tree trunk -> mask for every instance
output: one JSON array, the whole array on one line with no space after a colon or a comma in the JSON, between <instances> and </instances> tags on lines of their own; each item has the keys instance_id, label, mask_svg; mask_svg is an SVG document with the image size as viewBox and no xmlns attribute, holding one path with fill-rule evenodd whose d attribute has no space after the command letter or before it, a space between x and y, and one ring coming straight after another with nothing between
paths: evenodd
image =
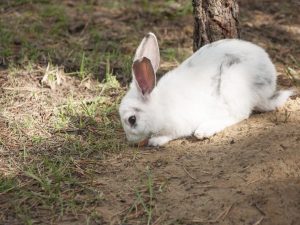
<instances>
[{"instance_id":1,"label":"tree trunk","mask_svg":"<svg viewBox=\"0 0 300 225\"><path fill-rule=\"evenodd\" d=\"M193 47L194 51L195 51L205 44L210 43L217 40L227 38L240 38L238 16L239 10L238 5L236 0L193 0L194 16L195 19L194 24L194 43Z\"/></svg>"}]
</instances>

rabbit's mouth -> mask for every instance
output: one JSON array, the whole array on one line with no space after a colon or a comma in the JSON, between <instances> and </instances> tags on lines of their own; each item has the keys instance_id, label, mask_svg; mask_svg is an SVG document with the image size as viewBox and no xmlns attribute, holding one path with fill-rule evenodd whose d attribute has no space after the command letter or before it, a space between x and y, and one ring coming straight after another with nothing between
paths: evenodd
<instances>
[{"instance_id":1,"label":"rabbit's mouth","mask_svg":"<svg viewBox=\"0 0 300 225\"><path fill-rule=\"evenodd\" d=\"M147 136L138 136L134 135L126 134L126 137L128 141L134 144L135 144L145 141L146 138L147 140Z\"/></svg>"},{"instance_id":2,"label":"rabbit's mouth","mask_svg":"<svg viewBox=\"0 0 300 225\"><path fill-rule=\"evenodd\" d=\"M135 142L131 142L131 146L138 147L144 147L148 145L149 138L148 140L148 138L146 139L142 140L144 141Z\"/></svg>"},{"instance_id":3,"label":"rabbit's mouth","mask_svg":"<svg viewBox=\"0 0 300 225\"><path fill-rule=\"evenodd\" d=\"M148 145L149 137L151 137L151 135L135 136L133 136L127 135L127 140L133 144L135 146L139 147L143 147Z\"/></svg>"},{"instance_id":4,"label":"rabbit's mouth","mask_svg":"<svg viewBox=\"0 0 300 225\"><path fill-rule=\"evenodd\" d=\"M124 127L125 132L127 141L131 143L132 145L143 146L147 145L148 141L148 140L152 135L153 134L145 129L143 130L139 130L125 129L128 127Z\"/></svg>"},{"instance_id":5,"label":"rabbit's mouth","mask_svg":"<svg viewBox=\"0 0 300 225\"><path fill-rule=\"evenodd\" d=\"M146 140L141 141L137 144L139 148L140 147L143 147L148 145L148 143L149 139L144 139Z\"/></svg>"}]
</instances>

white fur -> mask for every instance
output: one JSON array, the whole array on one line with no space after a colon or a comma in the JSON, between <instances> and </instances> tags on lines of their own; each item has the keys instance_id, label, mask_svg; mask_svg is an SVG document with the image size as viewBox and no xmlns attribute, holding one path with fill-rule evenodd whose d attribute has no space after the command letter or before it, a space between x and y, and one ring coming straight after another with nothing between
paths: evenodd
<instances>
[{"instance_id":1,"label":"white fur","mask_svg":"<svg viewBox=\"0 0 300 225\"><path fill-rule=\"evenodd\" d=\"M268 55L262 48L249 42L235 39L225 39L204 46L196 52L179 66L162 77L148 97L143 97L136 82L132 82L130 89L122 101L119 110L122 123L129 141L136 142L149 138L149 145L156 146L164 145L171 140L182 137L193 135L200 139L209 137L229 126L248 118L253 109L264 111L274 110L277 106L282 106L292 93L291 91L276 91L276 70ZM136 127L131 127L128 123L128 117L136 115Z\"/></svg>"}]
</instances>

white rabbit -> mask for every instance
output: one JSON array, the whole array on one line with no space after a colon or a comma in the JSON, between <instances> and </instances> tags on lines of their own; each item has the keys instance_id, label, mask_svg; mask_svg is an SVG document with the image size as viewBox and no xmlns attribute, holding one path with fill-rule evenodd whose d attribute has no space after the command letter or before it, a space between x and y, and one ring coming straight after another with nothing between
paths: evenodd
<instances>
[{"instance_id":1,"label":"white rabbit","mask_svg":"<svg viewBox=\"0 0 300 225\"><path fill-rule=\"evenodd\" d=\"M161 146L174 139L193 135L200 139L207 138L229 126L248 118L252 110L269 111L283 105L292 93L292 91L276 91L276 70L267 53L260 47L249 42L235 39L226 39L207 44L201 48L179 66L162 77L156 87L156 72L159 66L160 56L156 36L152 33L148 33L144 38L136 51L132 68L133 79L128 92L121 101L119 112L128 141L136 143L149 138L148 145L153 146Z\"/></svg>"}]
</instances>

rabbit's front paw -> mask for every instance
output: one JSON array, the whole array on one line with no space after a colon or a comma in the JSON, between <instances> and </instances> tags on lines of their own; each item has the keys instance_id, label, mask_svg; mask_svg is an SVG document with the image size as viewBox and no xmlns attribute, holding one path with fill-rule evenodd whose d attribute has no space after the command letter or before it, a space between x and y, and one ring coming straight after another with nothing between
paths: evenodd
<instances>
[{"instance_id":1,"label":"rabbit's front paw","mask_svg":"<svg viewBox=\"0 0 300 225\"><path fill-rule=\"evenodd\" d=\"M194 136L198 139L202 140L203 139L208 138L212 136L216 133L218 129L217 129L214 127L207 125L209 126L201 125L203 126L196 128L198 129L194 132Z\"/></svg>"},{"instance_id":2,"label":"rabbit's front paw","mask_svg":"<svg viewBox=\"0 0 300 225\"><path fill-rule=\"evenodd\" d=\"M153 137L149 139L148 144L150 146L156 147L164 145L168 143L171 139L170 137L166 136L159 136L157 137Z\"/></svg>"}]
</instances>

